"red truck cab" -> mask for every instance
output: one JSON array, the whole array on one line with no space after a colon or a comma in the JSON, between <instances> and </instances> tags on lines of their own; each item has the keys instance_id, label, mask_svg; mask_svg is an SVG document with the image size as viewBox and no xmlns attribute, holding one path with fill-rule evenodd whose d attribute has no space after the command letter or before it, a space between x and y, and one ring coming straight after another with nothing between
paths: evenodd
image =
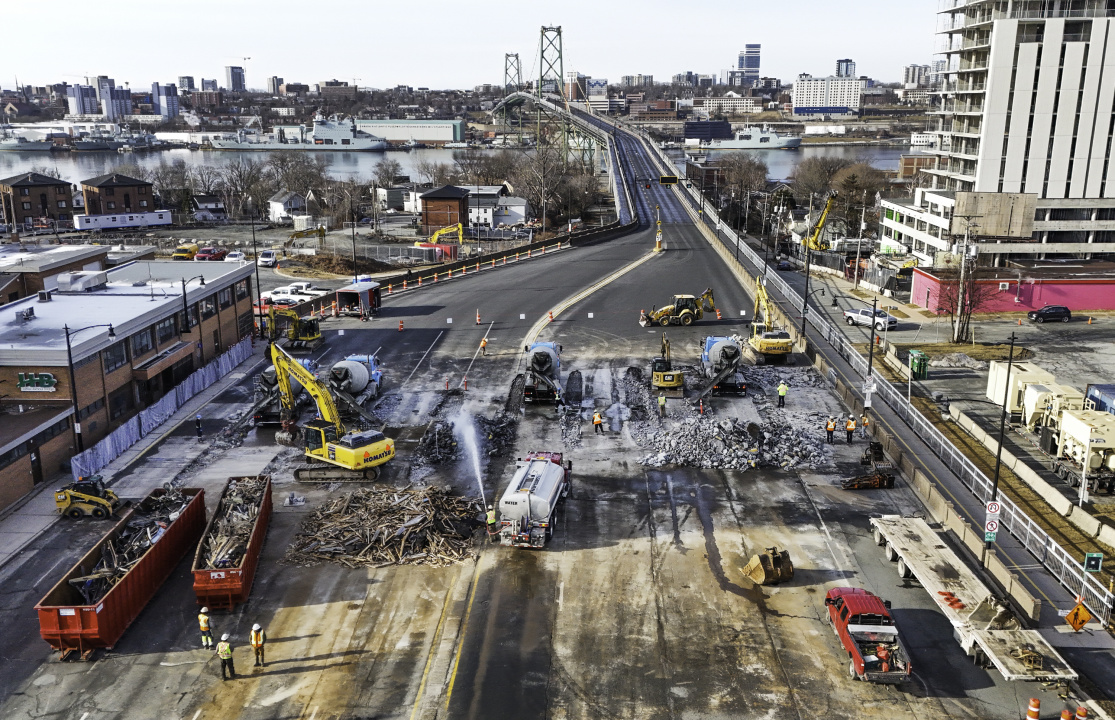
<instances>
[{"instance_id":1,"label":"red truck cab","mask_svg":"<svg viewBox=\"0 0 1115 720\"><path fill-rule=\"evenodd\" d=\"M911 673L909 656L900 640L897 627L890 613L890 603L861 588L838 587L828 591L825 601L833 628L850 659L849 674L852 679L893 684L904 682Z\"/></svg>"}]
</instances>

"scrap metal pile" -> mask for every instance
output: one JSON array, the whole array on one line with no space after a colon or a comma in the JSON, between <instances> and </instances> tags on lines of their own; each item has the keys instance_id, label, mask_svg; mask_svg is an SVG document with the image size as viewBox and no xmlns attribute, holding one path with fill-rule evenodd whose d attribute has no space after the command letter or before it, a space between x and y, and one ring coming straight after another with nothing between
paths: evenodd
<instances>
[{"instance_id":1,"label":"scrap metal pile","mask_svg":"<svg viewBox=\"0 0 1115 720\"><path fill-rule=\"evenodd\" d=\"M351 567L383 567L396 564L450 565L469 558L474 530L481 525L482 507L477 501L448 494L448 489L430 487L419 490L380 488L365 488L331 500L310 514L284 556L283 562L292 565L313 566L325 560Z\"/></svg>"},{"instance_id":2,"label":"scrap metal pile","mask_svg":"<svg viewBox=\"0 0 1115 720\"><path fill-rule=\"evenodd\" d=\"M89 574L69 579L69 583L81 594L87 605L93 605L104 597L164 534L171 523L178 518L193 497L182 494L179 489L169 489L165 495L157 498L149 498L139 505L118 536L104 543L100 560Z\"/></svg>"},{"instance_id":3,"label":"scrap metal pile","mask_svg":"<svg viewBox=\"0 0 1115 720\"><path fill-rule=\"evenodd\" d=\"M203 540L203 551L200 556L204 561L204 569L238 568L247 550L261 507L269 476L264 475L247 477L230 483L218 506L211 533Z\"/></svg>"}]
</instances>

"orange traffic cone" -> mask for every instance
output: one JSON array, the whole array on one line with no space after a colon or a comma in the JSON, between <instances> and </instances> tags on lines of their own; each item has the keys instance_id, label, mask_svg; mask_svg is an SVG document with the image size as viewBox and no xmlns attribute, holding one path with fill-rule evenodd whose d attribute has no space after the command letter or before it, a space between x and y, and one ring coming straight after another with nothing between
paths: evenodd
<instances>
[{"instance_id":1,"label":"orange traffic cone","mask_svg":"<svg viewBox=\"0 0 1115 720\"><path fill-rule=\"evenodd\" d=\"M401 332L404 330L404 322L405 321L401 320L399 322L398 331Z\"/></svg>"},{"instance_id":2,"label":"orange traffic cone","mask_svg":"<svg viewBox=\"0 0 1115 720\"><path fill-rule=\"evenodd\" d=\"M1017 322L1020 327L1022 325L1021 320L1021 318L1019 318Z\"/></svg>"},{"instance_id":3,"label":"orange traffic cone","mask_svg":"<svg viewBox=\"0 0 1115 720\"><path fill-rule=\"evenodd\" d=\"M1087 708L1082 706L1078 706L1076 713L1076 720L1085 720L1088 716L1088 712Z\"/></svg>"},{"instance_id":4,"label":"orange traffic cone","mask_svg":"<svg viewBox=\"0 0 1115 720\"><path fill-rule=\"evenodd\" d=\"M406 280L404 280L403 287L404 290L408 289L408 281Z\"/></svg>"},{"instance_id":5,"label":"orange traffic cone","mask_svg":"<svg viewBox=\"0 0 1115 720\"><path fill-rule=\"evenodd\" d=\"M551 322L553 322L554 319L552 310L551 312L550 310L548 314L549 320Z\"/></svg>"},{"instance_id":6,"label":"orange traffic cone","mask_svg":"<svg viewBox=\"0 0 1115 720\"><path fill-rule=\"evenodd\" d=\"M1030 698L1029 705L1026 716L1027 720L1039 720L1040 712L1040 700L1036 698Z\"/></svg>"},{"instance_id":7,"label":"orange traffic cone","mask_svg":"<svg viewBox=\"0 0 1115 720\"><path fill-rule=\"evenodd\" d=\"M1091 325L1093 320L1092 317L1089 317L1088 322L1089 325Z\"/></svg>"},{"instance_id":8,"label":"orange traffic cone","mask_svg":"<svg viewBox=\"0 0 1115 720\"><path fill-rule=\"evenodd\" d=\"M720 309L716 309L716 316L719 321L720 319L721 321L722 317Z\"/></svg>"},{"instance_id":9,"label":"orange traffic cone","mask_svg":"<svg viewBox=\"0 0 1115 720\"><path fill-rule=\"evenodd\" d=\"M393 294L393 285L391 284L389 284L388 289L389 295L392 294Z\"/></svg>"},{"instance_id":10,"label":"orange traffic cone","mask_svg":"<svg viewBox=\"0 0 1115 720\"><path fill-rule=\"evenodd\" d=\"M478 309L477 308L476 315L476 324L479 325L481 324L481 319L480 314Z\"/></svg>"},{"instance_id":11,"label":"orange traffic cone","mask_svg":"<svg viewBox=\"0 0 1115 720\"><path fill-rule=\"evenodd\" d=\"M1066 709L1062 711L1061 716L1061 720L1073 720L1074 716L1073 711Z\"/></svg>"},{"instance_id":12,"label":"orange traffic cone","mask_svg":"<svg viewBox=\"0 0 1115 720\"><path fill-rule=\"evenodd\" d=\"M420 275L418 278L418 286L421 287L422 283L422 278Z\"/></svg>"}]
</instances>

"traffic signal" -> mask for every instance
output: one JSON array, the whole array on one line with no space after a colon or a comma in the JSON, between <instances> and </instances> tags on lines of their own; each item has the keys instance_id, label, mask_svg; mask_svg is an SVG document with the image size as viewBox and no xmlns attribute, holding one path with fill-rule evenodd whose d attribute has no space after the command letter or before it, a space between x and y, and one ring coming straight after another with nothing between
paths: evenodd
<instances>
[{"instance_id":1,"label":"traffic signal","mask_svg":"<svg viewBox=\"0 0 1115 720\"><path fill-rule=\"evenodd\" d=\"M645 186L646 189L650 189L651 186L648 182Z\"/></svg>"}]
</instances>

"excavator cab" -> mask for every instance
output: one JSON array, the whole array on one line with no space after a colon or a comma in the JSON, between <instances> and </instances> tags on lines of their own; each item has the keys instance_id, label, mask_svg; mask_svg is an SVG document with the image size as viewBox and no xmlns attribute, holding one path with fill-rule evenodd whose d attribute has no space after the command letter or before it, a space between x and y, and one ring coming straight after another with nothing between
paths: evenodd
<instances>
[{"instance_id":1,"label":"excavator cab","mask_svg":"<svg viewBox=\"0 0 1115 720\"><path fill-rule=\"evenodd\" d=\"M665 333L662 333L661 356L652 359L651 366L651 388L655 391L661 391L672 397L682 396L684 387L684 374L679 370L674 370L672 366L670 347L670 343Z\"/></svg>"}]
</instances>

